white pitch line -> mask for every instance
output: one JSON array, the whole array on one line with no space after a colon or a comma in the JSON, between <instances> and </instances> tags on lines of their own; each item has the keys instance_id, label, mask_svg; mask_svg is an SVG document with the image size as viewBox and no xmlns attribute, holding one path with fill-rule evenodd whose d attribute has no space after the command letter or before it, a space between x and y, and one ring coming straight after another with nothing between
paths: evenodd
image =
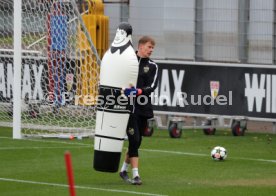
<instances>
[{"instance_id":1,"label":"white pitch line","mask_svg":"<svg viewBox=\"0 0 276 196\"><path fill-rule=\"evenodd\" d=\"M276 160L260 159L256 159L248 158L233 158L235 159L248 160L254 161L267 162L276 163Z\"/></svg>"},{"instance_id":2,"label":"white pitch line","mask_svg":"<svg viewBox=\"0 0 276 196\"><path fill-rule=\"evenodd\" d=\"M196 153L183 152L177 151L167 151L163 150L147 149L140 149L140 150L148 152L155 152L162 153L175 154L180 155L197 156L201 156L206 157L211 155ZM239 157L231 157L231 159L236 159L245 160L256 161L265 162L276 163L276 160L262 159L245 158Z\"/></svg>"},{"instance_id":3,"label":"white pitch line","mask_svg":"<svg viewBox=\"0 0 276 196\"><path fill-rule=\"evenodd\" d=\"M93 145L91 141L91 144L85 144L81 143L69 142L71 141L67 142L49 140L35 139L23 139L25 138L19 140L30 141L44 143L51 143L64 144L73 145L88 146L92 147ZM7 139L14 140L13 138L9 137L0 137L0 139Z\"/></svg>"},{"instance_id":4,"label":"white pitch line","mask_svg":"<svg viewBox=\"0 0 276 196\"><path fill-rule=\"evenodd\" d=\"M194 156L209 156L205 154L193 153L184 152L176 151L167 151L163 150L149 149L141 149L139 150L150 152L166 153L173 154L187 155Z\"/></svg>"},{"instance_id":5,"label":"white pitch line","mask_svg":"<svg viewBox=\"0 0 276 196\"><path fill-rule=\"evenodd\" d=\"M112 192L125 193L137 195L155 196L168 196L166 195L157 194L151 193L141 192L131 191L116 189L107 189L94 187L80 186L75 186L76 189L96 190L99 191ZM40 182L24 180L15 179L5 178L0 178L0 181L12 182L21 183L29 184L44 185L49 186L64 187L68 188L68 185L64 184L50 183L44 182Z\"/></svg>"},{"instance_id":6,"label":"white pitch line","mask_svg":"<svg viewBox=\"0 0 276 196\"><path fill-rule=\"evenodd\" d=\"M41 147L0 147L0 150L32 150L47 149L63 149L68 148L68 146L64 146L60 147L62 146L54 147L55 146L51 147L43 147L39 146ZM70 148L90 148L90 146L70 146Z\"/></svg>"},{"instance_id":7,"label":"white pitch line","mask_svg":"<svg viewBox=\"0 0 276 196\"><path fill-rule=\"evenodd\" d=\"M211 155L196 153L185 152L177 151L169 151L165 150L149 149L140 149L140 150L148 152L155 152L159 153L176 154L180 155L195 156L209 156ZM82 146L93 147L93 146L92 142L91 144L73 143L68 142L54 141L46 141L30 139L25 139L23 140L38 142L43 142L48 143L46 142L53 143L65 144L74 145L78 145ZM276 160L262 159L245 158L241 157L231 157L231 159L249 160L253 161L268 162L272 163L276 163ZM11 139L13 138L7 137L0 137L0 139Z\"/></svg>"}]
</instances>

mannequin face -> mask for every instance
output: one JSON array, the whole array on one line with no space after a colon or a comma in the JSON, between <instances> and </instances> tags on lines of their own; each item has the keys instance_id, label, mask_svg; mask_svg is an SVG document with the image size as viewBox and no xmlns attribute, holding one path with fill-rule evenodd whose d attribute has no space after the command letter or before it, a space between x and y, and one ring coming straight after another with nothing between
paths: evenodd
<instances>
[{"instance_id":1,"label":"mannequin face","mask_svg":"<svg viewBox=\"0 0 276 196\"><path fill-rule=\"evenodd\" d=\"M117 29L115 38L114 39L114 43L118 45L119 44L123 43L127 37L127 34L125 30L121 29Z\"/></svg>"},{"instance_id":2,"label":"mannequin face","mask_svg":"<svg viewBox=\"0 0 276 196\"><path fill-rule=\"evenodd\" d=\"M149 58L151 55L154 49L154 45L150 42L146 42L145 44L139 44L138 49L138 53L137 53L139 57L144 58Z\"/></svg>"}]
</instances>

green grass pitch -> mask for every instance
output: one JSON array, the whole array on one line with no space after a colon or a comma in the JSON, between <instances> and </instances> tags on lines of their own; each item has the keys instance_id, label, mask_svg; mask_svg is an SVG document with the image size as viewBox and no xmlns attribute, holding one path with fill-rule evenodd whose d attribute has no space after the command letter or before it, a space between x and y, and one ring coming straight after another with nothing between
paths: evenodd
<instances>
[{"instance_id":1,"label":"green grass pitch","mask_svg":"<svg viewBox=\"0 0 276 196\"><path fill-rule=\"evenodd\" d=\"M93 139L89 138L78 140L45 139L13 140L11 129L5 128L0 128L0 195L7 196L64 196L69 195L64 158L65 151L71 151L77 196L89 196L93 195L110 196L138 195L159 196L163 195L178 196L203 196L221 195L226 196L265 195L270 196L276 194L276 135L271 134L247 133L242 137L235 137L227 130L219 131L213 136L205 136L201 130L184 130L181 138L177 139L170 138L167 131L155 130L153 137L145 137L140 151L140 167L139 172L143 181L143 186L135 186L124 183L119 177L118 173L109 173L97 172L92 168L93 156ZM225 161L213 161L210 156L211 149L219 144L227 149L229 155Z\"/></svg>"}]
</instances>

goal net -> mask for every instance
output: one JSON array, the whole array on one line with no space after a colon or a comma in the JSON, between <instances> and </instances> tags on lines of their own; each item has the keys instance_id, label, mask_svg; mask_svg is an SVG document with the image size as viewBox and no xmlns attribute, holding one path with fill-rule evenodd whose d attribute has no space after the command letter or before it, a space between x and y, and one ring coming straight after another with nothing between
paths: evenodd
<instances>
[{"instance_id":1,"label":"goal net","mask_svg":"<svg viewBox=\"0 0 276 196\"><path fill-rule=\"evenodd\" d=\"M98 90L99 70L99 65L100 61L91 39L80 14L75 0L22 0L22 36L21 101L21 130L22 136L55 137L80 137L93 135L95 122L95 110L96 98ZM13 1L3 0L0 6L0 114L0 126L12 126L13 109L13 105L18 103L13 102L13 79L14 74L13 55L14 51L13 42L13 11Z\"/></svg>"}]
</instances>

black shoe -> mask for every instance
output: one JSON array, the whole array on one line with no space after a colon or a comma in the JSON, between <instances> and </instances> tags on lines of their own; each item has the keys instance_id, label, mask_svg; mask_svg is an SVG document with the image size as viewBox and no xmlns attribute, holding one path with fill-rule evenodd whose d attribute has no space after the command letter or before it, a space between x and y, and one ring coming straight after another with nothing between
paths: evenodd
<instances>
[{"instance_id":1,"label":"black shoe","mask_svg":"<svg viewBox=\"0 0 276 196\"><path fill-rule=\"evenodd\" d=\"M122 179L126 182L130 182L130 180L127 172L125 171L121 172L119 174Z\"/></svg>"},{"instance_id":2,"label":"black shoe","mask_svg":"<svg viewBox=\"0 0 276 196\"><path fill-rule=\"evenodd\" d=\"M131 184L136 185L141 185L142 183L141 178L138 176L136 176L136 177L132 179Z\"/></svg>"}]
</instances>

